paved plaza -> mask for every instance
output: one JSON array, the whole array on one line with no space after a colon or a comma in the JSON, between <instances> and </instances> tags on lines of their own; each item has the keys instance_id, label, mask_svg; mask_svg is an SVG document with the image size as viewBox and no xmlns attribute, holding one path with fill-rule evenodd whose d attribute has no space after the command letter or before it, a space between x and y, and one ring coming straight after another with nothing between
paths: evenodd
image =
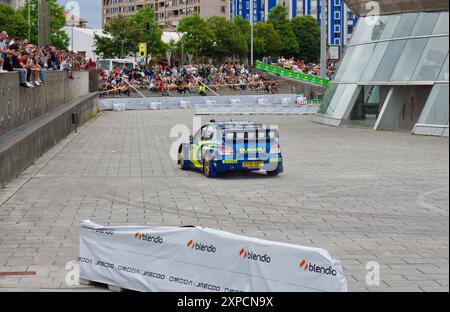
<instances>
[{"instance_id":1,"label":"paved plaza","mask_svg":"<svg viewBox=\"0 0 450 312\"><path fill-rule=\"evenodd\" d=\"M170 129L177 124L185 124L192 128L192 110L162 110L151 111L103 112L54 147L5 188L0 190L0 272L37 271L35 276L0 276L0 290L98 290L87 286L70 286L65 284L66 262L78 259L79 219L90 219L96 223L112 225L199 225L265 239L324 248L343 263L350 291L449 291L449 138L412 136L408 133L373 131L369 129L349 127L334 128L313 123L308 116L233 116L233 119L248 119L279 126L286 172L274 178L258 173L235 174L209 180L197 171L181 171L169 155L170 147L175 138L170 138ZM366 285L366 262L375 261L380 264L380 286ZM211 118L203 115L203 123Z\"/></svg>"}]
</instances>

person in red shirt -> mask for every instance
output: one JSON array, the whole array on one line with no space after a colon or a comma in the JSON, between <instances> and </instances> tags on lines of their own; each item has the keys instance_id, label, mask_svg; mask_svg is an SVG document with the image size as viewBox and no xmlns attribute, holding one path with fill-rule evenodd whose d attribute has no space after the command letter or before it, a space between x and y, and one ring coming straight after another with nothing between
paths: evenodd
<instances>
[{"instance_id":1,"label":"person in red shirt","mask_svg":"<svg viewBox=\"0 0 450 312\"><path fill-rule=\"evenodd\" d=\"M93 68L93 63L91 58L90 57L87 65L87 69L89 70L92 70Z\"/></svg>"},{"instance_id":2,"label":"person in red shirt","mask_svg":"<svg viewBox=\"0 0 450 312\"><path fill-rule=\"evenodd\" d=\"M119 76L120 72L119 68L115 67L113 69L113 73L116 78Z\"/></svg>"}]
</instances>

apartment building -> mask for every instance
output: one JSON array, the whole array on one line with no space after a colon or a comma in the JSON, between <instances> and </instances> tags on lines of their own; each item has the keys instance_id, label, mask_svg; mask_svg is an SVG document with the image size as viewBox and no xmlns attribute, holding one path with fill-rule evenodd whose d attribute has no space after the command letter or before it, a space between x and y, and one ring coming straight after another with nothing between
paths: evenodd
<instances>
[{"instance_id":1,"label":"apartment building","mask_svg":"<svg viewBox=\"0 0 450 312\"><path fill-rule=\"evenodd\" d=\"M344 2L344 0L327 0L326 14L327 18L326 23L327 23L328 43L331 46L340 46L342 47L347 45L352 35L358 19L356 15L352 12ZM321 0L303 0L298 2L297 8L298 12L298 15L307 15L315 17L318 21L318 24L321 25Z\"/></svg>"},{"instance_id":2,"label":"apartment building","mask_svg":"<svg viewBox=\"0 0 450 312\"><path fill-rule=\"evenodd\" d=\"M157 24L163 29L167 31L173 30L179 23L182 18L197 13L203 17L218 16L229 17L229 0L102 0L102 24L103 26L119 15L126 16L131 16L135 14L137 10L146 5L152 6L155 10Z\"/></svg>"},{"instance_id":3,"label":"apartment building","mask_svg":"<svg viewBox=\"0 0 450 312\"><path fill-rule=\"evenodd\" d=\"M19 8L21 4L20 2L22 1L19 0L0 0L0 3L8 4L15 9Z\"/></svg>"},{"instance_id":4,"label":"apartment building","mask_svg":"<svg viewBox=\"0 0 450 312\"><path fill-rule=\"evenodd\" d=\"M344 47L350 39L357 21L357 17L348 9L343 0L327 0L327 17L326 24L327 22L328 45ZM297 16L302 16L307 15L312 16L317 19L319 26L321 23L320 15L321 11L321 0L254 0L254 22L266 21L270 10L279 5L285 6L288 10L288 14L291 19ZM245 19L250 20L250 3L252 0L230 0L230 16L241 16Z\"/></svg>"}]
</instances>

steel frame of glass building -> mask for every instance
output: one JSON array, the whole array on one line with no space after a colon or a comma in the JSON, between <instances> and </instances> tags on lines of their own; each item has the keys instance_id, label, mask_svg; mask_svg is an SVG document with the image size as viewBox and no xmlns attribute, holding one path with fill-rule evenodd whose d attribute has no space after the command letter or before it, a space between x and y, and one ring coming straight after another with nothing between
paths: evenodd
<instances>
[{"instance_id":1,"label":"steel frame of glass building","mask_svg":"<svg viewBox=\"0 0 450 312\"><path fill-rule=\"evenodd\" d=\"M394 14L389 14L389 8L385 8L380 16L363 16L359 19L353 36L334 79L325 92L320 111L315 118L316 122L337 126L355 120L367 119L368 114L373 114L373 123L368 123L376 130L394 130L398 129L409 130L414 134L448 136L449 126L449 20L448 3L445 11L440 6L435 12L429 6L425 12L422 7L415 7L415 1L411 1L411 6L403 8L404 12L397 7Z\"/></svg>"}]
</instances>

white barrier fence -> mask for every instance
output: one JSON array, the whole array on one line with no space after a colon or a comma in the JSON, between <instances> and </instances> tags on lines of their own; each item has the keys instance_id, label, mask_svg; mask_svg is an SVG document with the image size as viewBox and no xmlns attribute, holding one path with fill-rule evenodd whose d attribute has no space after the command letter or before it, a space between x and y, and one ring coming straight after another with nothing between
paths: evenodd
<instances>
[{"instance_id":1,"label":"white barrier fence","mask_svg":"<svg viewBox=\"0 0 450 312\"><path fill-rule=\"evenodd\" d=\"M277 94L273 95L250 95L209 97L169 97L143 98L117 98L99 99L100 110L137 110L178 109L188 109L193 108L195 114L201 115L220 114L316 114L319 109L319 104L307 104L306 98L293 94Z\"/></svg>"},{"instance_id":2,"label":"white barrier fence","mask_svg":"<svg viewBox=\"0 0 450 312\"><path fill-rule=\"evenodd\" d=\"M206 228L192 227L140 227L136 226L116 227L104 227L87 220L81 222L80 237L80 278L139 291L181 291L185 292L204 291L235 292L268 292L283 291L287 292L312 291L338 292L347 291L347 282L340 262L331 257L327 251L318 248L306 247L251 238Z\"/></svg>"},{"instance_id":3,"label":"white barrier fence","mask_svg":"<svg viewBox=\"0 0 450 312\"><path fill-rule=\"evenodd\" d=\"M160 110L162 105L162 103L160 102L151 102L149 108L151 110Z\"/></svg>"}]
</instances>

